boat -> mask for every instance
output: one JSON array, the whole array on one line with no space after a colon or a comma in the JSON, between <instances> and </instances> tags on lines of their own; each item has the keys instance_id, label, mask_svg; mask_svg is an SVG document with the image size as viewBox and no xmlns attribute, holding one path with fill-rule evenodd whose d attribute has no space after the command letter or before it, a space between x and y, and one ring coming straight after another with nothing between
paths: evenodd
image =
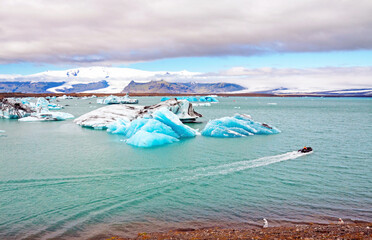
<instances>
[{"instance_id":1,"label":"boat","mask_svg":"<svg viewBox=\"0 0 372 240\"><path fill-rule=\"evenodd\" d=\"M298 150L298 152L304 153L308 153L313 151L311 147L306 147L306 146L303 148Z\"/></svg>"}]
</instances>

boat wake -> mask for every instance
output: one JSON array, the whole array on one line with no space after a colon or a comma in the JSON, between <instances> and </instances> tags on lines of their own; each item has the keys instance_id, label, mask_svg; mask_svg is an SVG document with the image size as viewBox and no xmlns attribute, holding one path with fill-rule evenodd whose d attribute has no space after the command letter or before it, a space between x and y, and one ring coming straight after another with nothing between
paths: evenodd
<instances>
[{"instance_id":1,"label":"boat wake","mask_svg":"<svg viewBox=\"0 0 372 240\"><path fill-rule=\"evenodd\" d=\"M167 178L166 180L157 182L157 184L167 184L171 183L192 181L200 178L214 176L231 174L236 172L243 171L247 169L260 167L289 160L295 159L312 153L301 153L297 151L293 151L282 154L271 156L264 157L252 160L248 160L225 164L215 166L201 167L190 170L182 171L177 173L177 175L182 177Z\"/></svg>"}]
</instances>

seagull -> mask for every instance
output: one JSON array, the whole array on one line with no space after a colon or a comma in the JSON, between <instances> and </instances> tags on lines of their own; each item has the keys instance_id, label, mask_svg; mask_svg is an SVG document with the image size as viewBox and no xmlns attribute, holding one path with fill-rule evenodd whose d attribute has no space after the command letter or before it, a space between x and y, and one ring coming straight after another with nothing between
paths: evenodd
<instances>
[{"instance_id":1,"label":"seagull","mask_svg":"<svg viewBox=\"0 0 372 240\"><path fill-rule=\"evenodd\" d=\"M340 217L338 220L338 224L344 224L344 222Z\"/></svg>"},{"instance_id":2,"label":"seagull","mask_svg":"<svg viewBox=\"0 0 372 240\"><path fill-rule=\"evenodd\" d=\"M268 226L268 222L264 217L263 219L264 223L263 228L267 228Z\"/></svg>"}]
</instances>

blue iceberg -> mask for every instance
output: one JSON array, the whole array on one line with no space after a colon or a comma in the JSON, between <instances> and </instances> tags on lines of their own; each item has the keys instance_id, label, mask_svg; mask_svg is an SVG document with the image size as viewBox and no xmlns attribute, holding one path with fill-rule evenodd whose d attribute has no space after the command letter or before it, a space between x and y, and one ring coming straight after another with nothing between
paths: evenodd
<instances>
[{"instance_id":1,"label":"blue iceberg","mask_svg":"<svg viewBox=\"0 0 372 240\"><path fill-rule=\"evenodd\" d=\"M179 141L177 138L167 135L162 133L154 132L151 133L143 130L140 130L130 138L127 140L127 144L132 145L138 147L151 147L158 146L166 144L168 144Z\"/></svg>"},{"instance_id":2,"label":"blue iceberg","mask_svg":"<svg viewBox=\"0 0 372 240\"><path fill-rule=\"evenodd\" d=\"M161 102L166 101L171 99L168 97L162 97L160 101L163 101Z\"/></svg>"},{"instance_id":3,"label":"blue iceberg","mask_svg":"<svg viewBox=\"0 0 372 240\"><path fill-rule=\"evenodd\" d=\"M107 131L114 134L119 134L128 137L127 144L139 147L152 147L171 143L179 141L179 139L184 138L195 137L198 132L190 127L183 124L175 114L166 108L161 108L148 116L135 119L132 121L125 119L120 119L108 126Z\"/></svg>"},{"instance_id":4,"label":"blue iceberg","mask_svg":"<svg viewBox=\"0 0 372 240\"><path fill-rule=\"evenodd\" d=\"M199 98L199 101L202 102L219 102L215 97L211 96L203 96Z\"/></svg>"},{"instance_id":5,"label":"blue iceberg","mask_svg":"<svg viewBox=\"0 0 372 240\"><path fill-rule=\"evenodd\" d=\"M250 117L246 115L237 114L232 117L225 117L209 121L201 133L204 136L217 137L224 138L243 137L253 135L264 135L275 134L280 133L280 130L274 127L270 126L266 124L253 121Z\"/></svg>"}]
</instances>

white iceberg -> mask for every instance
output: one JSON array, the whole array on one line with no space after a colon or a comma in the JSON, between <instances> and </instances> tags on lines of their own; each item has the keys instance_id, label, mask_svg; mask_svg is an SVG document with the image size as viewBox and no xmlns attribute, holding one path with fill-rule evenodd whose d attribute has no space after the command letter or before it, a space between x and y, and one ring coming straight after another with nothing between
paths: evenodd
<instances>
[{"instance_id":1,"label":"white iceberg","mask_svg":"<svg viewBox=\"0 0 372 240\"><path fill-rule=\"evenodd\" d=\"M178 101L176 99L172 99L153 105L149 106L131 105L123 105L119 104L106 106L95 110L85 114L74 120L75 123L84 127L89 127L97 129L107 129L108 126L119 120L129 122L135 119L143 117L148 117L157 110L164 107L175 114L183 122L191 122L197 120L195 119L202 116L202 115L194 111L192 105L188 101L184 100Z\"/></svg>"},{"instance_id":2,"label":"white iceberg","mask_svg":"<svg viewBox=\"0 0 372 240\"><path fill-rule=\"evenodd\" d=\"M230 117L225 117L209 121L201 133L204 136L217 137L224 138L243 137L251 135L275 134L280 133L280 130L276 128L263 123L256 122L251 119L249 115L239 114L234 115L236 116Z\"/></svg>"},{"instance_id":3,"label":"white iceberg","mask_svg":"<svg viewBox=\"0 0 372 240\"><path fill-rule=\"evenodd\" d=\"M63 121L67 119L71 119L75 117L71 114L63 112L42 112L40 113L32 114L31 116L25 117L18 119L18 121L32 122L37 121Z\"/></svg>"},{"instance_id":4,"label":"white iceberg","mask_svg":"<svg viewBox=\"0 0 372 240\"><path fill-rule=\"evenodd\" d=\"M136 99L132 99L127 95L123 96L125 97L120 97L112 95L109 96L103 99L97 99L97 103L100 104L104 104L108 105L113 104L137 104L138 102L138 100Z\"/></svg>"},{"instance_id":5,"label":"white iceberg","mask_svg":"<svg viewBox=\"0 0 372 240\"><path fill-rule=\"evenodd\" d=\"M187 100L178 101L175 99L150 106L138 106L116 105L112 105L95 110L80 117L75 120L76 123L82 126L98 129L106 129L110 133L123 135L128 138L127 144L139 147L151 147L176 142L180 139L194 137L199 134L196 130L182 123L181 119L188 121L202 116L193 110L192 106Z\"/></svg>"},{"instance_id":6,"label":"white iceberg","mask_svg":"<svg viewBox=\"0 0 372 240\"><path fill-rule=\"evenodd\" d=\"M0 100L0 118L12 119L16 119L28 116L29 116L36 111L29 105L25 103L28 101L24 100L22 104L22 100L18 100L10 98L5 98Z\"/></svg>"},{"instance_id":7,"label":"white iceberg","mask_svg":"<svg viewBox=\"0 0 372 240\"><path fill-rule=\"evenodd\" d=\"M211 103L207 102L205 103L192 103L194 107L210 107L211 105Z\"/></svg>"},{"instance_id":8,"label":"white iceberg","mask_svg":"<svg viewBox=\"0 0 372 240\"><path fill-rule=\"evenodd\" d=\"M64 95L59 97L57 98L59 99L72 99L75 97Z\"/></svg>"}]
</instances>

